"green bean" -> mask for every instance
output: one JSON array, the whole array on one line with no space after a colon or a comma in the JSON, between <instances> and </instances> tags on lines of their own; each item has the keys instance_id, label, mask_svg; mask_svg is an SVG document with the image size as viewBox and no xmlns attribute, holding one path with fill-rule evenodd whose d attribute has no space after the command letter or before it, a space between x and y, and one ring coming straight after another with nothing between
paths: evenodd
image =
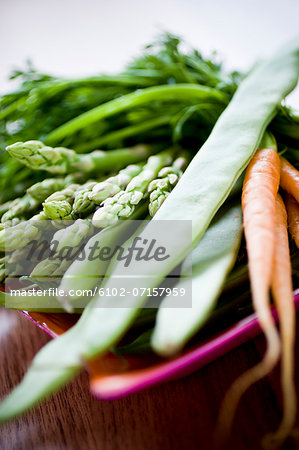
<instances>
[{"instance_id":1,"label":"green bean","mask_svg":"<svg viewBox=\"0 0 299 450\"><path fill-rule=\"evenodd\" d=\"M52 144L60 141L67 136L76 132L90 124L124 111L130 108L143 105L149 102L172 99L183 100L189 99L193 102L195 101L208 100L213 101L223 104L227 104L228 98L225 94L215 89L195 84L183 84L165 85L145 88L117 98L96 107L82 114L66 123L49 133L45 139L46 144Z\"/></svg>"},{"instance_id":2,"label":"green bean","mask_svg":"<svg viewBox=\"0 0 299 450\"><path fill-rule=\"evenodd\" d=\"M281 50L278 54L252 71L241 85L228 107L220 117L211 135L191 163L175 188L143 231L143 235L150 236L153 222L157 220L192 220L192 242L194 246L203 235L212 219L229 194L235 182L251 159L266 128L276 112L283 98L296 86L299 70L299 41L297 40ZM4 422L28 409L45 397L57 390L80 371L86 361L106 352L111 346L115 345L131 325L147 298L143 296L134 298L135 302L134 307L125 308L119 298L119 308L107 308L108 299L95 297L85 309L77 324L66 333L43 348L34 359L32 364L23 381L0 405L0 422ZM49 136L51 140L60 139L93 121L117 111L123 110L130 106L139 104L145 91L133 94L135 102L124 97L117 99L105 109L101 107L68 123ZM190 249L178 239L177 246L164 264L156 278L148 277L148 288L153 287L184 259ZM106 282L105 287L112 287L115 281L112 275ZM179 92L180 87L174 85L172 95ZM129 283L130 270L134 269L130 267L125 282ZM118 265L113 270L117 273ZM153 98L148 94L148 100Z\"/></svg>"},{"instance_id":3,"label":"green bean","mask_svg":"<svg viewBox=\"0 0 299 450\"><path fill-rule=\"evenodd\" d=\"M242 214L240 205L235 205L223 212L219 212L203 237L192 252L192 307L177 307L178 298L171 295L163 300L157 315L157 319L152 338L152 347L158 353L164 356L170 356L181 350L184 345L200 328L207 320L222 290L227 275L236 261L240 244L242 232ZM181 280L175 287L179 289L184 289L188 293L188 286L191 280L187 278ZM184 272L184 264L189 264L189 259L181 266ZM179 299L181 306L183 301Z\"/></svg>"}]
</instances>

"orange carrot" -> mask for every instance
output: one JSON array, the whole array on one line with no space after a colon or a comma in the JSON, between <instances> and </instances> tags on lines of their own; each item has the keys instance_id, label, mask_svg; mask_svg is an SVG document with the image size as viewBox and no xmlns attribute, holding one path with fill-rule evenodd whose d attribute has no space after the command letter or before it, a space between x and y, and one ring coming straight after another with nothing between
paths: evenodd
<instances>
[{"instance_id":1,"label":"orange carrot","mask_svg":"<svg viewBox=\"0 0 299 450\"><path fill-rule=\"evenodd\" d=\"M295 198L298 203L299 203L299 171L286 160L285 158L281 157L281 176L280 181L281 187Z\"/></svg>"},{"instance_id":2,"label":"orange carrot","mask_svg":"<svg viewBox=\"0 0 299 450\"><path fill-rule=\"evenodd\" d=\"M273 266L272 287L272 291L278 314L279 319L282 344L282 356L281 373L284 407L283 414L283 418L279 428L276 433L267 437L267 447L274 448L281 445L286 438L290 433L294 425L296 417L296 390L294 380L294 356L295 348L296 316L293 298L292 274L287 226L287 215L285 206L280 195L278 193L276 204L276 220L274 262Z\"/></svg>"},{"instance_id":3,"label":"orange carrot","mask_svg":"<svg viewBox=\"0 0 299 450\"><path fill-rule=\"evenodd\" d=\"M242 202L244 229L247 247L249 272L254 308L261 327L266 337L267 345L265 356L261 362L240 376L232 385L226 394L220 411L216 436L218 442L224 441L228 437L239 400L245 391L255 382L269 373L279 360L280 352L280 339L271 312L269 291L271 286L275 239L275 221L276 199L279 186L280 174L280 160L275 150L266 148L258 151L252 159L246 171L243 187Z\"/></svg>"},{"instance_id":4,"label":"orange carrot","mask_svg":"<svg viewBox=\"0 0 299 450\"><path fill-rule=\"evenodd\" d=\"M290 232L292 236L295 241L297 248L299 248L299 205L292 195L286 195L285 198L285 202L287 210L289 229Z\"/></svg>"}]
</instances>

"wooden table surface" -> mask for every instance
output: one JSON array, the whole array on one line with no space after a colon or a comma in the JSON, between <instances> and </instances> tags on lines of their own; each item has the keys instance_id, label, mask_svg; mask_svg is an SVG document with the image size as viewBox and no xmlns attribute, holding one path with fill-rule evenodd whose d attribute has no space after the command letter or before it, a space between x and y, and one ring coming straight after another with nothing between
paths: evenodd
<instances>
[{"instance_id":1,"label":"wooden table surface","mask_svg":"<svg viewBox=\"0 0 299 450\"><path fill-rule=\"evenodd\" d=\"M157 450L175 450L212 449L211 444L215 422L221 400L225 391L236 377L249 367L259 361L264 350L263 338L259 337L221 358L185 379L158 386L120 400L111 402L101 402L91 397L88 390L88 376L84 373L60 392L32 412L0 428L0 450L6 450L61 450ZM227 448L240 450L247 449L258 449L261 437L270 430L276 428L279 422L281 398L279 383L279 369L277 368L268 378L259 382L245 394L240 405L234 425L233 436ZM47 335L19 313L0 308L0 339L1 343L0 364L0 397L5 396L22 377L35 353L50 339ZM298 441L287 442L284 449L292 449L299 448ZM297 367L299 362L299 357L297 353ZM297 349L299 349L299 342L297 338Z\"/></svg>"}]
</instances>

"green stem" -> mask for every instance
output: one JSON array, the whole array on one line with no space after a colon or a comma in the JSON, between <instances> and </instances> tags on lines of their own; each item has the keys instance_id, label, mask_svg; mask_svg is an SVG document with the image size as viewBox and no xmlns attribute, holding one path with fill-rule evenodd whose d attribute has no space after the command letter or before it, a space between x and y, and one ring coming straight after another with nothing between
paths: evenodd
<instances>
[{"instance_id":1,"label":"green stem","mask_svg":"<svg viewBox=\"0 0 299 450\"><path fill-rule=\"evenodd\" d=\"M175 85L165 85L154 87L145 88L109 101L82 114L59 127L47 135L46 139L46 143L51 144L55 143L66 137L95 122L126 110L130 108L146 104L145 103L162 100L171 100L173 99L186 101L187 98L193 102L207 99L225 104L228 102L228 97L224 94L215 89L204 86L192 84L179 84Z\"/></svg>"},{"instance_id":2,"label":"green stem","mask_svg":"<svg viewBox=\"0 0 299 450\"><path fill-rule=\"evenodd\" d=\"M51 97L68 88L74 88L82 86L98 87L99 86L112 85L134 86L145 87L151 84L152 80L146 75L136 77L124 75L115 76L103 75L99 77L92 77L80 79L70 79L55 81L46 81L39 86L36 90L38 94L46 94L47 98ZM22 106L26 105L26 101L30 95L30 92L25 92L22 97L10 104L1 111L0 112L0 120L7 118L12 113L19 109Z\"/></svg>"},{"instance_id":3,"label":"green stem","mask_svg":"<svg viewBox=\"0 0 299 450\"><path fill-rule=\"evenodd\" d=\"M90 150L102 147L104 145L111 144L132 136L134 136L157 127L170 123L171 117L169 116L156 117L158 118L151 119L145 122L132 125L112 132L98 138L94 140L83 143L76 146L76 151L84 153Z\"/></svg>"},{"instance_id":4,"label":"green stem","mask_svg":"<svg viewBox=\"0 0 299 450\"><path fill-rule=\"evenodd\" d=\"M22 106L26 102L27 96L22 96L22 97L12 103L5 108L1 111L0 112L0 120L2 120L4 119L12 113L14 112Z\"/></svg>"}]
</instances>

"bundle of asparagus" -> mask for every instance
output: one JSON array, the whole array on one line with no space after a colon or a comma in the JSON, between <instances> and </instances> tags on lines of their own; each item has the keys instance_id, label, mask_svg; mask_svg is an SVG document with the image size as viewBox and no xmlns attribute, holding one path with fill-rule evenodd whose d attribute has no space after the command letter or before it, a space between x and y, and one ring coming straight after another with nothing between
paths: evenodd
<instances>
[{"instance_id":1,"label":"bundle of asparagus","mask_svg":"<svg viewBox=\"0 0 299 450\"><path fill-rule=\"evenodd\" d=\"M188 161L187 153L183 151L177 146L149 157L147 161L137 164L130 164L114 175L105 178L98 182L91 180L81 184L73 183L81 178L77 173L55 178L47 178L29 187L25 195L3 205L2 221L5 227L0 233L0 251L10 252L17 257L19 251L28 245L32 240L40 238L41 234L40 220L62 220L63 227L53 234L52 242L56 243L57 257L46 258L38 263L31 273L31 280L44 276L53 277L58 274L62 275L71 263L58 257L58 253L64 248L77 248L95 232L95 228L103 228L109 226L114 221L131 217L137 205L142 201L147 203L149 210L153 215L153 196L149 197L149 185L159 187L159 196L166 196L166 192L170 192L176 183ZM51 171L56 169L57 159L44 158L44 152L49 150L42 143L31 142L23 144L19 143L14 147L9 145L8 152L20 160L24 159L25 163L36 169L42 164ZM3 279L10 274L12 265L5 264L5 257L1 261L1 275ZM65 154L64 149L52 148L50 151L59 158L61 154ZM11 222L12 218L17 219L22 222L15 225ZM21 218L26 211L27 220ZM70 220L71 225L67 226L65 220ZM12 148L18 149L16 154ZM28 156L28 147L31 152ZM151 153L147 150L145 154Z\"/></svg>"}]
</instances>

